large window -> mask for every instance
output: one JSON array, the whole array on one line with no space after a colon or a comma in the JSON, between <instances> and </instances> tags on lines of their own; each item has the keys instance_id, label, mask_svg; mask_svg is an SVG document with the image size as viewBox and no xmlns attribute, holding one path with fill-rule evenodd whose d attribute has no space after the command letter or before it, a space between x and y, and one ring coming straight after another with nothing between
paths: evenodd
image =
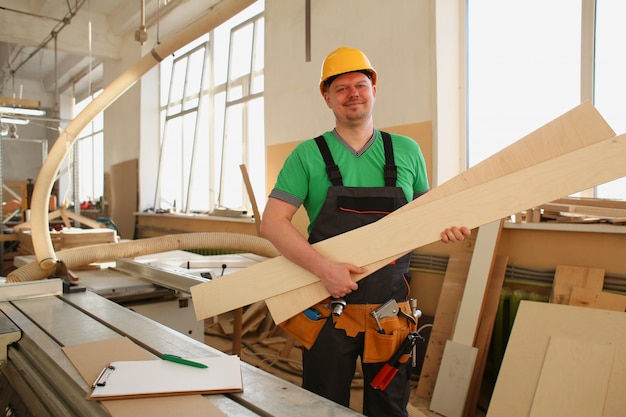
<instances>
[{"instance_id":1,"label":"large window","mask_svg":"<svg viewBox=\"0 0 626 417\"><path fill-rule=\"evenodd\" d=\"M617 134L626 133L626 85L626 48L624 44L626 40L626 27L624 23L626 16L626 3L622 0L598 0L596 13L595 62L595 78L594 101L597 108ZM598 197L620 199L626 199L626 179L623 178L597 187Z\"/></svg>"},{"instance_id":2,"label":"large window","mask_svg":"<svg viewBox=\"0 0 626 417\"><path fill-rule=\"evenodd\" d=\"M103 113L99 112L79 134L73 145L73 150L70 155L69 168L69 185L66 196L62 196L62 203L71 201L82 206L82 208L95 208L103 197L104 189L104 155ZM78 114L100 94L102 89L74 104L74 115Z\"/></svg>"},{"instance_id":3,"label":"large window","mask_svg":"<svg viewBox=\"0 0 626 417\"><path fill-rule=\"evenodd\" d=\"M265 181L263 89L263 47L264 19L261 13L263 4L259 2L204 37L187 46L161 63L161 98L162 130L160 159L154 208L159 209L173 209L187 213L206 213L221 209L248 211L251 205L243 174L247 174L255 194L265 195Z\"/></svg>"},{"instance_id":4,"label":"large window","mask_svg":"<svg viewBox=\"0 0 626 417\"><path fill-rule=\"evenodd\" d=\"M594 104L618 134L626 131L625 106L623 98L626 91L626 50L623 44L626 32L622 23L626 17L626 3L622 0L597 0L595 31L582 31L582 22L588 19L587 13L593 13L594 7L586 7L591 0L530 0L523 2L495 0L468 0L468 165L472 166L563 113L578 105L584 95L580 87L586 83L594 85ZM596 197L626 199L626 183L621 181L596 187ZM595 79L583 81L582 77L592 77L591 72L581 71L585 45L595 45L596 51L594 58Z\"/></svg>"}]
</instances>

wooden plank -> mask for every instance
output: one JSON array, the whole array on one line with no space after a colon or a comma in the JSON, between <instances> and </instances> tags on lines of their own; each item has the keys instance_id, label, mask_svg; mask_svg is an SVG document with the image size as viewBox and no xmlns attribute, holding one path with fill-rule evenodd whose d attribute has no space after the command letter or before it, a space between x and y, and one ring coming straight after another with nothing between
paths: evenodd
<instances>
[{"instance_id":1,"label":"wooden plank","mask_svg":"<svg viewBox=\"0 0 626 417\"><path fill-rule=\"evenodd\" d=\"M494 263L497 244L501 232L502 221L498 220L480 227L471 261L467 279L452 338L452 343L446 343L440 371L436 383L431 402L430 409L449 417L462 417L473 374L478 351L474 346L475 337L481 312L488 279L491 275ZM455 350L449 354L446 350L450 348Z\"/></svg>"},{"instance_id":2,"label":"wooden plank","mask_svg":"<svg viewBox=\"0 0 626 417\"><path fill-rule=\"evenodd\" d=\"M571 292L571 296L569 301L569 305L609 310L622 312L626 311L626 296L587 288L573 287Z\"/></svg>"},{"instance_id":3,"label":"wooden plank","mask_svg":"<svg viewBox=\"0 0 626 417\"><path fill-rule=\"evenodd\" d=\"M488 357L492 336L497 314L508 261L508 256L499 255L497 256L491 273L489 279L483 305L483 309L477 334L474 345L478 350L476 361L465 406L464 415L468 417L473 417L476 413L480 392Z\"/></svg>"},{"instance_id":4,"label":"wooden plank","mask_svg":"<svg viewBox=\"0 0 626 417\"><path fill-rule=\"evenodd\" d=\"M477 165L435 188L425 195L412 202L410 206L415 207L485 182L487 178L501 176L546 160L561 153L571 151L592 143L605 135L610 138L612 130L606 124L590 103L585 102L518 141ZM290 291L290 297L294 300L298 300L297 305L309 306L329 295L320 283L315 280L305 287ZM281 322L295 313L289 310L289 304L279 295L265 300L269 310L277 322ZM396 258L391 257L367 266L368 271L374 271ZM528 152L532 149L539 148L543 145L542 152ZM406 206L395 212L401 212L408 208ZM363 276L355 276L357 280ZM307 292L311 292L308 299Z\"/></svg>"},{"instance_id":5,"label":"wooden plank","mask_svg":"<svg viewBox=\"0 0 626 417\"><path fill-rule=\"evenodd\" d=\"M430 409L444 416L449 417L461 416L464 410L465 400L469 388L478 350L474 347L450 340L449 339L446 343L439 373L440 377L445 375L446 384L437 384L433 393Z\"/></svg>"},{"instance_id":6,"label":"wooden plank","mask_svg":"<svg viewBox=\"0 0 626 417\"><path fill-rule=\"evenodd\" d=\"M111 166L109 175L110 191L108 194L109 202L109 216L118 228L120 237L124 239L133 239L135 232L135 218L134 214L138 211L138 159L130 159ZM179 202L181 207L184 202Z\"/></svg>"},{"instance_id":7,"label":"wooden plank","mask_svg":"<svg viewBox=\"0 0 626 417\"><path fill-rule=\"evenodd\" d=\"M595 291L602 291L604 280L604 269L564 265L557 265L554 278L553 285L549 300L552 303L569 305L572 288L577 287L588 288Z\"/></svg>"},{"instance_id":8,"label":"wooden plank","mask_svg":"<svg viewBox=\"0 0 626 417\"><path fill-rule=\"evenodd\" d=\"M422 367L416 392L418 396L430 400L432 396L439 371L445 345L451 337L456 319L458 310L465 286L471 258L471 254L467 253L451 254L449 259L440 294L424 360Z\"/></svg>"},{"instance_id":9,"label":"wooden plank","mask_svg":"<svg viewBox=\"0 0 626 417\"><path fill-rule=\"evenodd\" d=\"M626 329L626 313L528 301L522 301L518 310L490 403L486 417L528 417L530 412L545 361L546 354L551 338L556 337L568 338L582 344L588 342L603 345L613 345L615 352L610 375L607 379L609 383L604 404L604 417L623 417L626 406L626 377L626 333L615 329ZM578 384L584 383L585 376L581 378L570 378L562 382L562 390L575 390ZM594 358L586 357L581 362L594 362ZM581 395L585 399L591 399L591 393ZM583 415L576 413L567 416Z\"/></svg>"},{"instance_id":10,"label":"wooden plank","mask_svg":"<svg viewBox=\"0 0 626 417\"><path fill-rule=\"evenodd\" d=\"M593 207L598 208L608 208L615 209L626 210L626 201L595 198L571 197L567 197L554 200L550 203L568 205Z\"/></svg>"},{"instance_id":11,"label":"wooden plank","mask_svg":"<svg viewBox=\"0 0 626 417\"><path fill-rule=\"evenodd\" d=\"M0 242L11 241L15 241L20 239L16 233L11 233L9 234L0 234Z\"/></svg>"},{"instance_id":12,"label":"wooden plank","mask_svg":"<svg viewBox=\"0 0 626 417\"><path fill-rule=\"evenodd\" d=\"M35 109L39 109L41 106L41 102L38 100L25 99L17 98L12 97L0 96L0 105L10 107L21 107Z\"/></svg>"},{"instance_id":13,"label":"wooden plank","mask_svg":"<svg viewBox=\"0 0 626 417\"><path fill-rule=\"evenodd\" d=\"M472 228L516 212L529 203L550 199L557 195L573 193L611 180L626 175L624 161L618 161L621 157L613 152L625 152L626 135L622 136L563 155L554 159L480 185L397 215L390 219L385 218L372 225L341 235L342 243L338 245L339 240L323 242L327 245L321 252L332 259L339 260L336 255L343 254L341 260L363 266L369 271L371 266L362 258L370 254L370 260L384 257L394 249L419 247L439 240L439 232L452 224L465 225ZM298 305L284 299L293 295L279 294L282 302L266 301L274 320L280 322L323 298L308 300L308 304ZM301 286L311 283L309 275L307 280L299 281ZM361 257L349 251L361 249ZM520 189L518 184L534 184ZM576 166L589 172L576 172ZM568 179L568 183L561 183L563 175ZM457 207L463 207L465 211L461 212ZM291 280L289 286L296 285ZM356 281L362 276L355 276ZM295 275L288 275L295 279Z\"/></svg>"},{"instance_id":14,"label":"wooden plank","mask_svg":"<svg viewBox=\"0 0 626 417\"><path fill-rule=\"evenodd\" d=\"M240 169L249 199L252 207L256 230L258 236L260 236L260 232L261 214L258 207L251 182L249 176L247 169L245 164L241 164Z\"/></svg>"},{"instance_id":15,"label":"wooden plank","mask_svg":"<svg viewBox=\"0 0 626 417\"><path fill-rule=\"evenodd\" d=\"M510 214L625 175L626 168L619 156L625 147L626 137L597 140L608 133L604 120L599 123L587 112L577 113L579 117L588 122L574 128L579 121L569 117L530 135L520 144L514 144L488 162L481 163L450 181L454 186L442 187L446 190L465 187L468 181L472 184L479 184L441 198L428 197L448 193L433 191L408 204L400 211L369 225L318 243L316 249L333 260L352 263L363 266L371 273L374 269L371 265L384 261L389 258L440 239L440 232L454 223L472 228L506 216ZM229 279L200 284L192 288L197 317L205 318L287 292L319 281L316 277L282 258L278 257L230 276ZM309 306L296 306L286 301L278 303L297 310L288 317ZM517 170L509 174L490 179L493 172ZM564 148L570 150L575 147L579 149L561 154ZM532 184L532 187L519 187L519 184ZM276 322L275 311L270 308ZM385 263L375 266L380 269ZM424 205L420 200L429 202Z\"/></svg>"},{"instance_id":16,"label":"wooden plank","mask_svg":"<svg viewBox=\"0 0 626 417\"><path fill-rule=\"evenodd\" d=\"M588 216L609 217L618 217L622 218L626 217L626 209L620 208L603 207L567 204L547 203L540 206L543 210L555 212L564 212Z\"/></svg>"},{"instance_id":17,"label":"wooden plank","mask_svg":"<svg viewBox=\"0 0 626 417\"><path fill-rule=\"evenodd\" d=\"M604 404L608 388L612 365L614 360L615 348L610 343L600 344L585 340L552 336L550 340L533 400L529 417L541 417L545 416L562 417L582 416L587 417L603 417Z\"/></svg>"},{"instance_id":18,"label":"wooden plank","mask_svg":"<svg viewBox=\"0 0 626 417\"><path fill-rule=\"evenodd\" d=\"M494 263L496 250L502 226L502 220L498 220L481 226L478 230L478 233L468 275L467 281L452 339L456 342L468 345L473 345L475 338L476 331L479 321L488 280L491 275L491 271Z\"/></svg>"}]
</instances>

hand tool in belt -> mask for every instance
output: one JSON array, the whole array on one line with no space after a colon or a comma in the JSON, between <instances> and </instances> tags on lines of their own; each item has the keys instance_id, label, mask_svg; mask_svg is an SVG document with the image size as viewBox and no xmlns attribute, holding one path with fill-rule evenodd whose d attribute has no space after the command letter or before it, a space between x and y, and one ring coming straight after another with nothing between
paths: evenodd
<instances>
[{"instance_id":1,"label":"hand tool in belt","mask_svg":"<svg viewBox=\"0 0 626 417\"><path fill-rule=\"evenodd\" d=\"M414 346L417 341L423 339L417 332L411 332L407 337L399 348L392 357L377 374L370 384L375 389L385 390L398 372L399 361L402 356L408 354L412 351Z\"/></svg>"},{"instance_id":2,"label":"hand tool in belt","mask_svg":"<svg viewBox=\"0 0 626 417\"><path fill-rule=\"evenodd\" d=\"M398 315L400 309L395 299L391 299L386 302L370 313L375 320L379 330L379 333L384 334L386 333L382 326L380 320L387 317L393 317Z\"/></svg>"}]
</instances>

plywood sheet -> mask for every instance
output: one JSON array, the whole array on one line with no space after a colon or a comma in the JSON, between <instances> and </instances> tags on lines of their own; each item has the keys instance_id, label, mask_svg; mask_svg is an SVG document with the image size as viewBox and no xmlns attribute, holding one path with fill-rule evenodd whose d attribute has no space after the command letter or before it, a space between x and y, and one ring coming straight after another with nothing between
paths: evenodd
<instances>
[{"instance_id":1,"label":"plywood sheet","mask_svg":"<svg viewBox=\"0 0 626 417\"><path fill-rule=\"evenodd\" d=\"M597 141L612 131L592 108L576 108L577 116L571 114L546 127L504 150L487 164L482 163L448 182L454 185L442 188L449 191L435 192L439 187L395 213L375 223L318 243L315 248L333 260L365 266L369 273L385 265L381 261L437 240L441 231L453 224L475 227L556 198L626 175L626 167L618 156L626 151L626 136ZM316 277L282 258L278 257L252 268L231 275L230 279L201 284L192 288L197 318L206 318L318 282ZM294 305L289 298L275 304L294 310L287 318L315 302L302 306ZM275 321L279 322L272 307L268 304ZM510 172L493 178L494 172ZM451 189L464 189L449 196ZM534 184L520 189L519 184ZM563 150L580 149L562 154ZM467 182L478 185L467 187Z\"/></svg>"},{"instance_id":2,"label":"plywood sheet","mask_svg":"<svg viewBox=\"0 0 626 417\"><path fill-rule=\"evenodd\" d=\"M138 163L137 159L132 159L112 166L110 174L111 189L110 202L110 217L119 229L120 238L128 239L133 239L135 227L135 214L138 210Z\"/></svg>"},{"instance_id":3,"label":"plywood sheet","mask_svg":"<svg viewBox=\"0 0 626 417\"><path fill-rule=\"evenodd\" d=\"M540 379L541 379L547 350L552 338L565 338L583 343L593 343L599 345L612 345L615 350L604 405L604 417L623 417L626 406L626 338L626 332L618 330L626 328L626 313L530 301L522 301L518 310L486 417L529 417ZM584 383L576 377L562 382L562 392L575 392L576 384ZM583 355L579 361L581 367L596 366L597 358ZM583 395L584 399L590 399L589 395Z\"/></svg>"},{"instance_id":4,"label":"plywood sheet","mask_svg":"<svg viewBox=\"0 0 626 417\"><path fill-rule=\"evenodd\" d=\"M547 416L560 417L603 417L604 404L608 387L614 356L614 347L610 344L597 344L592 341L554 336L550 339L534 398L532 402L530 417L540 417Z\"/></svg>"},{"instance_id":5,"label":"plywood sheet","mask_svg":"<svg viewBox=\"0 0 626 417\"><path fill-rule=\"evenodd\" d=\"M436 388L433 394L430 408L440 414L447 417L461 417L464 409L465 400L470 384L478 350L474 347L448 340L446 343L439 373L446 376L445 380L446 384L437 384Z\"/></svg>"}]
</instances>

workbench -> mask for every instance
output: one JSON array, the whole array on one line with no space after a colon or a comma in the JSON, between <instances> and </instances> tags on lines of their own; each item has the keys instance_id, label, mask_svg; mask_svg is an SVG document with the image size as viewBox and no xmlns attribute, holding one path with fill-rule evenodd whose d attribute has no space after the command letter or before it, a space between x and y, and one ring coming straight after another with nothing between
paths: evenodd
<instances>
[{"instance_id":1,"label":"workbench","mask_svg":"<svg viewBox=\"0 0 626 417\"><path fill-rule=\"evenodd\" d=\"M102 403L85 400L89 388L62 350L64 346L100 341L122 336L127 337L148 351L169 352L186 357L208 357L224 354L217 350L132 311L90 291L73 293L51 295L0 302L0 329L19 330L20 339L6 348L8 361L0 367L0 405L4 411L10 401L13 407L27 407L27 412L19 415L43 417L47 416L72 417L109 416ZM308 417L329 416L344 417L361 415L243 362L241 366L244 386L244 393L211 395L206 397L226 415L237 417L263 416ZM20 399L22 404L16 404L16 397Z\"/></svg>"},{"instance_id":2,"label":"workbench","mask_svg":"<svg viewBox=\"0 0 626 417\"><path fill-rule=\"evenodd\" d=\"M217 232L236 233L253 235L257 235L257 231L254 218L250 216L235 217L231 217L208 215L190 215L178 213L135 213L136 224L135 227L135 239L147 238L179 233L202 232Z\"/></svg>"}]
</instances>

